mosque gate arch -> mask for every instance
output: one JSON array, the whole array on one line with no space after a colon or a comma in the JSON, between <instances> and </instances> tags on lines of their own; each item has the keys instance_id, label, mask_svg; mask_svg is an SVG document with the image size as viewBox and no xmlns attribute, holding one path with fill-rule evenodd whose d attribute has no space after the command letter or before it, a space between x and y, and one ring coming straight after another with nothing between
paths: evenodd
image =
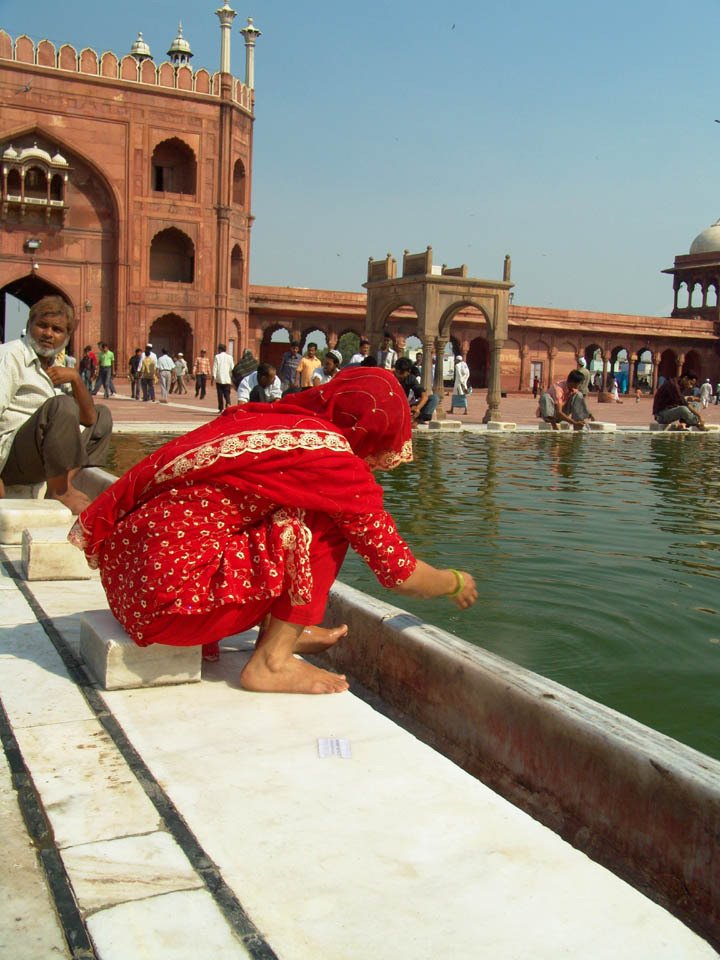
<instances>
[{"instance_id":1,"label":"mosque gate arch","mask_svg":"<svg viewBox=\"0 0 720 960\"><path fill-rule=\"evenodd\" d=\"M367 328L373 349L377 349L384 327L393 311L402 305L410 305L417 315L417 334L423 342L423 386L427 389L431 386L432 352L442 359L448 339L453 316L463 307L477 307L486 319L486 329L490 353L486 421L499 419L500 401L500 354L508 333L509 293L513 286L510 277L510 258L506 255L502 281L468 278L466 264L456 268L434 266L432 262L432 248L428 246L425 252L413 254L404 250L402 276L397 278L397 262L389 253L384 260L369 260L367 280L364 286L367 291ZM433 391L443 397L442 366L440 361L436 366ZM443 416L441 403L438 416Z\"/></svg>"}]
</instances>

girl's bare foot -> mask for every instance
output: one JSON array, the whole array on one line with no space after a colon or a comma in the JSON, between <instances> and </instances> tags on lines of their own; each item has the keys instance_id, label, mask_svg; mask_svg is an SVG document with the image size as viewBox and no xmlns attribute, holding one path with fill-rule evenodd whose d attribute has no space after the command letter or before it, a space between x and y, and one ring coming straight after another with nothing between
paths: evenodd
<instances>
[{"instance_id":1,"label":"girl's bare foot","mask_svg":"<svg viewBox=\"0 0 720 960\"><path fill-rule=\"evenodd\" d=\"M273 662L272 658L266 657L261 650L256 650L253 654L240 675L240 686L245 690L257 692L271 692L313 694L339 693L348 689L349 685L344 675L340 675L321 669L293 656L283 662Z\"/></svg>"},{"instance_id":2,"label":"girl's bare foot","mask_svg":"<svg viewBox=\"0 0 720 960\"><path fill-rule=\"evenodd\" d=\"M347 623L335 628L326 628L316 625L305 627L294 648L296 653L321 653L345 637L348 632Z\"/></svg>"}]
</instances>

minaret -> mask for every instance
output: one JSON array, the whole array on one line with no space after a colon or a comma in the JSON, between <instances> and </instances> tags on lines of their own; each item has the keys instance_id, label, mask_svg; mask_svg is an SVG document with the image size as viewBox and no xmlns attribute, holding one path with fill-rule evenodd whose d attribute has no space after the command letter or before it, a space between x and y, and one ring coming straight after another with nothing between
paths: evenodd
<instances>
[{"instance_id":1,"label":"minaret","mask_svg":"<svg viewBox=\"0 0 720 960\"><path fill-rule=\"evenodd\" d=\"M246 70L245 85L250 89L254 89L254 49L257 38L261 36L261 31L254 26L252 18L248 17L247 25L239 32L245 37L246 55Z\"/></svg>"},{"instance_id":2,"label":"minaret","mask_svg":"<svg viewBox=\"0 0 720 960\"><path fill-rule=\"evenodd\" d=\"M167 54L172 64L177 67L181 65L187 65L190 59L193 55L188 41L183 37L182 24L179 22L178 34L167 52Z\"/></svg>"},{"instance_id":3,"label":"minaret","mask_svg":"<svg viewBox=\"0 0 720 960\"><path fill-rule=\"evenodd\" d=\"M232 22L237 14L229 5L228 0L225 0L224 6L215 11L216 14L220 20L221 28L221 41L220 72L225 73L231 73L230 49L231 43L231 30Z\"/></svg>"},{"instance_id":4,"label":"minaret","mask_svg":"<svg viewBox=\"0 0 720 960\"><path fill-rule=\"evenodd\" d=\"M137 38L131 46L130 55L140 62L148 59L152 59L151 51L148 44L144 40L142 32L138 32Z\"/></svg>"}]
</instances>

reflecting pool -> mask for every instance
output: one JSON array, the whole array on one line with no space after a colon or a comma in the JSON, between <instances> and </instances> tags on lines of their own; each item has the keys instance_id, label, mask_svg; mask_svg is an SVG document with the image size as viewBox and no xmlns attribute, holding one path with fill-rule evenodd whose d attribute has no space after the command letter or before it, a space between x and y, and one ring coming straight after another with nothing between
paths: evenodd
<instances>
[{"instance_id":1,"label":"reflecting pool","mask_svg":"<svg viewBox=\"0 0 720 960\"><path fill-rule=\"evenodd\" d=\"M713 756L720 758L719 682L720 659L720 438L659 434L522 434L491 436L466 433L415 439L416 462L389 474L378 474L386 490L386 505L418 556L434 564L469 569L476 577L481 598L473 609L462 613L447 600L425 602L400 599L397 604L467 640L608 705ZM369 593L393 601L351 551L340 578ZM120 436L116 441L116 470L123 469L158 443L155 437Z\"/></svg>"}]
</instances>

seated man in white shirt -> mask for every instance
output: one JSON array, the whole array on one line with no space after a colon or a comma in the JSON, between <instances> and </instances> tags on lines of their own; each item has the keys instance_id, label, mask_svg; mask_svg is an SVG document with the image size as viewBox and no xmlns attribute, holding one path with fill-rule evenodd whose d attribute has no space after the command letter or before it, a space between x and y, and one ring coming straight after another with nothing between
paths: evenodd
<instances>
[{"instance_id":1,"label":"seated man in white shirt","mask_svg":"<svg viewBox=\"0 0 720 960\"><path fill-rule=\"evenodd\" d=\"M250 402L274 402L282 397L282 387L280 379L277 375L275 366L267 362L263 362L258 365L257 370L241 380L238 389L238 404Z\"/></svg>"},{"instance_id":2,"label":"seated man in white shirt","mask_svg":"<svg viewBox=\"0 0 720 960\"><path fill-rule=\"evenodd\" d=\"M77 368L56 365L56 359L67 345L75 325L72 307L57 295L41 298L30 310L26 337L0 345L0 497L4 495L6 485L29 485L46 481L49 497L61 501L77 515L89 504L88 498L72 484L73 478L83 466L104 464L112 428L112 418L108 408L95 406Z\"/></svg>"},{"instance_id":3,"label":"seated man in white shirt","mask_svg":"<svg viewBox=\"0 0 720 960\"><path fill-rule=\"evenodd\" d=\"M339 372L342 361L342 354L337 350L332 349L327 351L322 363L322 366L313 372L312 379L313 386L321 385L328 382Z\"/></svg>"}]
</instances>

